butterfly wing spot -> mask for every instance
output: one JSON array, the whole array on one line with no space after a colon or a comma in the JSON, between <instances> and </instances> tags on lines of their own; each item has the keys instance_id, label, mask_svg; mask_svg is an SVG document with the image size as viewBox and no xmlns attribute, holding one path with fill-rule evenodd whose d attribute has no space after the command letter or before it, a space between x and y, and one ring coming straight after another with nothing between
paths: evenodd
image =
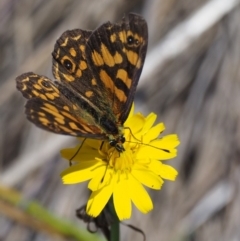
<instances>
[{"instance_id":1,"label":"butterfly wing spot","mask_svg":"<svg viewBox=\"0 0 240 241\"><path fill-rule=\"evenodd\" d=\"M79 47L83 54L85 53L85 45L80 45L80 47ZM82 56L85 58L85 55Z\"/></svg>"},{"instance_id":2,"label":"butterfly wing spot","mask_svg":"<svg viewBox=\"0 0 240 241\"><path fill-rule=\"evenodd\" d=\"M65 125L65 121L63 116L60 118L55 118L55 122L56 121L61 124L64 125Z\"/></svg>"},{"instance_id":3,"label":"butterfly wing spot","mask_svg":"<svg viewBox=\"0 0 240 241\"><path fill-rule=\"evenodd\" d=\"M64 107L63 105L63 109L67 111L70 111L70 108L69 107L65 105Z\"/></svg>"},{"instance_id":4,"label":"butterfly wing spot","mask_svg":"<svg viewBox=\"0 0 240 241\"><path fill-rule=\"evenodd\" d=\"M71 129L78 130L80 130L74 122L69 122L69 127L70 125Z\"/></svg>"},{"instance_id":5,"label":"butterfly wing spot","mask_svg":"<svg viewBox=\"0 0 240 241\"><path fill-rule=\"evenodd\" d=\"M101 54L99 53L95 50L92 52L92 57L93 63L97 66L101 66L105 64L110 67L116 66L115 65L115 64L119 64L123 62L123 58L121 54L120 53L116 51L114 55L111 55L111 54L106 46L107 45L101 44Z\"/></svg>"},{"instance_id":6,"label":"butterfly wing spot","mask_svg":"<svg viewBox=\"0 0 240 241\"><path fill-rule=\"evenodd\" d=\"M57 122L61 124L65 124L65 119L64 121L65 117L61 114L59 113L58 109L54 106L48 103L45 103L43 108L42 106L41 108L42 110L52 115Z\"/></svg>"},{"instance_id":7,"label":"butterfly wing spot","mask_svg":"<svg viewBox=\"0 0 240 241\"><path fill-rule=\"evenodd\" d=\"M110 35L110 41L113 43L116 41L117 37L116 33L112 33L114 34Z\"/></svg>"},{"instance_id":8,"label":"butterfly wing spot","mask_svg":"<svg viewBox=\"0 0 240 241\"><path fill-rule=\"evenodd\" d=\"M42 110L50 114L55 118L64 119L64 116L63 116L57 112L54 111L45 107L41 107L41 111Z\"/></svg>"},{"instance_id":9,"label":"butterfly wing spot","mask_svg":"<svg viewBox=\"0 0 240 241\"><path fill-rule=\"evenodd\" d=\"M104 61L101 55L95 50L94 50L92 54L92 59L95 66L100 66L104 65Z\"/></svg>"},{"instance_id":10,"label":"butterfly wing spot","mask_svg":"<svg viewBox=\"0 0 240 241\"><path fill-rule=\"evenodd\" d=\"M48 119L43 117L39 117L39 121L44 125L46 126L50 124L49 120ZM34 119L33 115L31 118Z\"/></svg>"},{"instance_id":11,"label":"butterfly wing spot","mask_svg":"<svg viewBox=\"0 0 240 241\"><path fill-rule=\"evenodd\" d=\"M23 92L24 93L28 88L27 86L29 81L30 81L29 77L23 78L26 76L22 75L18 77L17 78L17 88Z\"/></svg>"},{"instance_id":12,"label":"butterfly wing spot","mask_svg":"<svg viewBox=\"0 0 240 241\"><path fill-rule=\"evenodd\" d=\"M73 121L77 122L79 121L68 112L62 111L61 114L69 119Z\"/></svg>"},{"instance_id":13,"label":"butterfly wing spot","mask_svg":"<svg viewBox=\"0 0 240 241\"><path fill-rule=\"evenodd\" d=\"M76 77L80 78L82 76L82 72L79 68L76 73Z\"/></svg>"},{"instance_id":14,"label":"butterfly wing spot","mask_svg":"<svg viewBox=\"0 0 240 241\"><path fill-rule=\"evenodd\" d=\"M80 61L79 69L80 68L82 70L83 70L87 69L87 65L86 61L82 61L84 60Z\"/></svg>"},{"instance_id":15,"label":"butterfly wing spot","mask_svg":"<svg viewBox=\"0 0 240 241\"><path fill-rule=\"evenodd\" d=\"M120 40L124 45L127 41L126 31L120 31L118 34Z\"/></svg>"},{"instance_id":16,"label":"butterfly wing spot","mask_svg":"<svg viewBox=\"0 0 240 241\"><path fill-rule=\"evenodd\" d=\"M127 97L124 92L125 91L123 91L120 89L116 89L116 95L119 101L125 103L127 99Z\"/></svg>"},{"instance_id":17,"label":"butterfly wing spot","mask_svg":"<svg viewBox=\"0 0 240 241\"><path fill-rule=\"evenodd\" d=\"M76 106L75 104L71 107L73 107L73 110L78 110L78 106Z\"/></svg>"},{"instance_id":18,"label":"butterfly wing spot","mask_svg":"<svg viewBox=\"0 0 240 241\"><path fill-rule=\"evenodd\" d=\"M60 80L59 69L59 67L58 62L57 64L55 61L53 70L53 74L55 78L55 79Z\"/></svg>"},{"instance_id":19,"label":"butterfly wing spot","mask_svg":"<svg viewBox=\"0 0 240 241\"><path fill-rule=\"evenodd\" d=\"M75 78L71 75L66 74L62 74L65 80L69 82L71 82L75 81Z\"/></svg>"},{"instance_id":20,"label":"butterfly wing spot","mask_svg":"<svg viewBox=\"0 0 240 241\"><path fill-rule=\"evenodd\" d=\"M105 70L101 69L100 72L100 78L103 83L105 86L107 88L111 90L115 89L114 88L114 83L110 76L109 76ZM113 92L112 94L114 94Z\"/></svg>"},{"instance_id":21,"label":"butterfly wing spot","mask_svg":"<svg viewBox=\"0 0 240 241\"><path fill-rule=\"evenodd\" d=\"M144 41L142 37L141 37L137 34L135 34L134 37L134 43L135 47L138 47L141 43L142 45Z\"/></svg>"},{"instance_id":22,"label":"butterfly wing spot","mask_svg":"<svg viewBox=\"0 0 240 241\"><path fill-rule=\"evenodd\" d=\"M131 88L132 80L128 78L128 76L127 71L123 69L119 69L117 73L117 76L116 77L123 81L129 90L130 86Z\"/></svg>"},{"instance_id":23,"label":"butterfly wing spot","mask_svg":"<svg viewBox=\"0 0 240 241\"><path fill-rule=\"evenodd\" d=\"M63 47L67 46L69 38L67 37L61 45Z\"/></svg>"},{"instance_id":24,"label":"butterfly wing spot","mask_svg":"<svg viewBox=\"0 0 240 241\"><path fill-rule=\"evenodd\" d=\"M55 95L50 93L46 93L45 96L46 94L47 99L52 100L54 100L56 96ZM43 96L42 95L42 97L43 97ZM58 96L57 95L57 97L58 97Z\"/></svg>"},{"instance_id":25,"label":"butterfly wing spot","mask_svg":"<svg viewBox=\"0 0 240 241\"><path fill-rule=\"evenodd\" d=\"M128 45L133 45L134 43L134 39L132 35L130 35L127 37L127 41Z\"/></svg>"},{"instance_id":26,"label":"butterfly wing spot","mask_svg":"<svg viewBox=\"0 0 240 241\"><path fill-rule=\"evenodd\" d=\"M34 84L33 87L38 90L41 90L42 88L40 85L36 84Z\"/></svg>"},{"instance_id":27,"label":"butterfly wing spot","mask_svg":"<svg viewBox=\"0 0 240 241\"><path fill-rule=\"evenodd\" d=\"M43 112L38 112L38 115L44 117L47 115Z\"/></svg>"},{"instance_id":28,"label":"butterfly wing spot","mask_svg":"<svg viewBox=\"0 0 240 241\"><path fill-rule=\"evenodd\" d=\"M129 50L126 52L128 61L133 65L136 66L138 61L139 56L138 55L136 52Z\"/></svg>"},{"instance_id":29,"label":"butterfly wing spot","mask_svg":"<svg viewBox=\"0 0 240 241\"><path fill-rule=\"evenodd\" d=\"M76 57L77 54L75 49L73 48L74 47L70 48L69 53L70 51L71 56Z\"/></svg>"},{"instance_id":30,"label":"butterfly wing spot","mask_svg":"<svg viewBox=\"0 0 240 241\"><path fill-rule=\"evenodd\" d=\"M120 55L117 51L114 56L114 60L116 64L121 64L123 61L123 57L122 59L121 53Z\"/></svg>"},{"instance_id":31,"label":"butterfly wing spot","mask_svg":"<svg viewBox=\"0 0 240 241\"><path fill-rule=\"evenodd\" d=\"M72 73L74 72L76 68L76 64L71 60L73 59L71 59L67 56L65 54L61 60L62 65L71 73Z\"/></svg>"},{"instance_id":32,"label":"butterfly wing spot","mask_svg":"<svg viewBox=\"0 0 240 241\"><path fill-rule=\"evenodd\" d=\"M106 88L108 88L110 91L114 91L114 93L112 92L113 95L115 95L120 102L125 102L127 98L127 97L124 92L124 91L116 87L118 86L114 85L113 81L109 75L108 75L106 71L102 70L100 72L100 77Z\"/></svg>"},{"instance_id":33,"label":"butterfly wing spot","mask_svg":"<svg viewBox=\"0 0 240 241\"><path fill-rule=\"evenodd\" d=\"M66 133L71 134L69 135L77 136L77 133L72 131L71 129L66 127L66 126L55 124L55 126L57 126L63 131Z\"/></svg>"},{"instance_id":34,"label":"butterfly wing spot","mask_svg":"<svg viewBox=\"0 0 240 241\"><path fill-rule=\"evenodd\" d=\"M27 90L27 85L23 83L22 84L20 88L21 88L21 92L22 90L23 92Z\"/></svg>"},{"instance_id":35,"label":"butterfly wing spot","mask_svg":"<svg viewBox=\"0 0 240 241\"><path fill-rule=\"evenodd\" d=\"M48 103L44 103L44 106L50 110L54 112L57 112L58 114L58 109L53 105Z\"/></svg>"},{"instance_id":36,"label":"butterfly wing spot","mask_svg":"<svg viewBox=\"0 0 240 241\"><path fill-rule=\"evenodd\" d=\"M53 54L55 54L55 58L58 59L60 56L60 49L59 49Z\"/></svg>"},{"instance_id":37,"label":"butterfly wing spot","mask_svg":"<svg viewBox=\"0 0 240 241\"><path fill-rule=\"evenodd\" d=\"M106 65L110 67L113 67L115 64L114 58L109 51L105 44L102 43L101 46L101 51L103 60Z\"/></svg>"},{"instance_id":38,"label":"butterfly wing spot","mask_svg":"<svg viewBox=\"0 0 240 241\"><path fill-rule=\"evenodd\" d=\"M39 96L40 95L38 91L34 90L32 90L32 92L35 96ZM45 98L46 98L46 97L45 96Z\"/></svg>"},{"instance_id":39,"label":"butterfly wing spot","mask_svg":"<svg viewBox=\"0 0 240 241\"><path fill-rule=\"evenodd\" d=\"M97 84L96 79L93 78L91 81L92 86L96 86Z\"/></svg>"},{"instance_id":40,"label":"butterfly wing spot","mask_svg":"<svg viewBox=\"0 0 240 241\"><path fill-rule=\"evenodd\" d=\"M136 68L139 68L137 69L141 68L142 64L141 58L139 58L136 64Z\"/></svg>"},{"instance_id":41,"label":"butterfly wing spot","mask_svg":"<svg viewBox=\"0 0 240 241\"><path fill-rule=\"evenodd\" d=\"M93 95L93 91L86 91L85 94L85 96L89 98L92 97L93 97L94 93Z\"/></svg>"},{"instance_id":42,"label":"butterfly wing spot","mask_svg":"<svg viewBox=\"0 0 240 241\"><path fill-rule=\"evenodd\" d=\"M75 41L78 41L81 37L81 35L77 35L77 36L71 38Z\"/></svg>"},{"instance_id":43,"label":"butterfly wing spot","mask_svg":"<svg viewBox=\"0 0 240 241\"><path fill-rule=\"evenodd\" d=\"M36 97L45 100L49 99L52 100L56 97L59 97L59 92L57 88L54 85L51 80L46 77L35 74L31 72L23 74L17 77L17 87L22 93L25 98L30 99L33 97Z\"/></svg>"}]
</instances>

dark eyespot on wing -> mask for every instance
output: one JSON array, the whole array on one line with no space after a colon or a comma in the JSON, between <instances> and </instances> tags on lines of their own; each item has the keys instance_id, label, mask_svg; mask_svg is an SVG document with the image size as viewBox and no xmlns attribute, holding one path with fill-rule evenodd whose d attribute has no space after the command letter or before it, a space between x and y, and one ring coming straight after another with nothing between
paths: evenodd
<instances>
[{"instance_id":1,"label":"dark eyespot on wing","mask_svg":"<svg viewBox=\"0 0 240 241\"><path fill-rule=\"evenodd\" d=\"M48 78L44 76L39 75L32 72L28 72L21 75L16 78L17 89L21 92L24 97L28 99L35 98L39 98L45 100L53 101L53 100L58 98L59 96L59 92L58 90L52 81Z\"/></svg>"}]
</instances>

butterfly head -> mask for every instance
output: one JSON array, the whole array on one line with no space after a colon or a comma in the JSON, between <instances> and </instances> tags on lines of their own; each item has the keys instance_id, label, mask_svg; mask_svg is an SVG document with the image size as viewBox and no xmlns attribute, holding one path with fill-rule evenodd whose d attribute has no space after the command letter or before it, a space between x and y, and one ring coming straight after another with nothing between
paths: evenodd
<instances>
[{"instance_id":1,"label":"butterfly head","mask_svg":"<svg viewBox=\"0 0 240 241\"><path fill-rule=\"evenodd\" d=\"M121 152L125 151L125 150L123 146L123 145L125 141L125 137L122 135L121 135L116 138L108 138L110 139L109 142L110 145L116 148L117 151L121 153Z\"/></svg>"}]
</instances>

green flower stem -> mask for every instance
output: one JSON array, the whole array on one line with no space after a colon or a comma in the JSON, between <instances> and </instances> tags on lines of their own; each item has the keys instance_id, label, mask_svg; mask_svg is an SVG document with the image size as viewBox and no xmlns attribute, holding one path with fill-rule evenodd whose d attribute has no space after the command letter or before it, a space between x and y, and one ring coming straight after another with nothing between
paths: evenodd
<instances>
[{"instance_id":1,"label":"green flower stem","mask_svg":"<svg viewBox=\"0 0 240 241\"><path fill-rule=\"evenodd\" d=\"M7 188L3 186L0 186L0 204L7 206L5 207L10 207L9 211L5 210L1 210L0 212L7 216L19 221L18 217L19 213L24 217L25 222L24 224L34 228L40 231L44 231L50 234L54 235L58 234L58 235L66 237L70 239L85 241L103 241L103 238L98 235L89 233L87 230L65 220L63 220L53 214L40 205L37 201L25 201L21 194L14 190ZM35 226L31 223L27 224L25 220L32 220L37 222Z\"/></svg>"},{"instance_id":2,"label":"green flower stem","mask_svg":"<svg viewBox=\"0 0 240 241\"><path fill-rule=\"evenodd\" d=\"M119 241L120 239L120 230L119 221L116 221L112 224L111 229L111 233L110 240L113 241Z\"/></svg>"},{"instance_id":3,"label":"green flower stem","mask_svg":"<svg viewBox=\"0 0 240 241\"><path fill-rule=\"evenodd\" d=\"M120 222L116 213L113 202L113 198L111 196L111 200L110 198L108 205L109 203L109 207L113 218L113 222L110 229L110 241L120 241Z\"/></svg>"}]
</instances>

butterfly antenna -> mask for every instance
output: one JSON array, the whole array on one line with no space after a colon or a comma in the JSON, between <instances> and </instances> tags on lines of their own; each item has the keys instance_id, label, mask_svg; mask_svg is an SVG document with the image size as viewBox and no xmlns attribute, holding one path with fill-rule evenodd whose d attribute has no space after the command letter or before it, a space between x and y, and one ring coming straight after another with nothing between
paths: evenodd
<instances>
[{"instance_id":1,"label":"butterfly antenna","mask_svg":"<svg viewBox=\"0 0 240 241\"><path fill-rule=\"evenodd\" d=\"M130 133L134 139L140 142L142 141L138 139L133 135L133 134L130 128L128 127L124 127L124 129L128 129L130 132ZM130 141L125 141L128 142ZM133 141L132 143L134 143ZM142 142L142 144L143 144L143 143Z\"/></svg>"},{"instance_id":2,"label":"butterfly antenna","mask_svg":"<svg viewBox=\"0 0 240 241\"><path fill-rule=\"evenodd\" d=\"M87 138L84 138L76 152L70 159L69 162L70 166L72 166L72 161L76 156L79 152L84 143L86 139Z\"/></svg>"},{"instance_id":3,"label":"butterfly antenna","mask_svg":"<svg viewBox=\"0 0 240 241\"><path fill-rule=\"evenodd\" d=\"M138 141L139 142L126 141L128 140L124 141L127 142L135 144L139 144L151 147L156 149L161 150L168 153L171 151L164 149L160 148L144 143L142 143L142 141L136 138L133 134L130 128L128 127L124 127L124 129L129 129L130 133L134 139Z\"/></svg>"}]
</instances>

